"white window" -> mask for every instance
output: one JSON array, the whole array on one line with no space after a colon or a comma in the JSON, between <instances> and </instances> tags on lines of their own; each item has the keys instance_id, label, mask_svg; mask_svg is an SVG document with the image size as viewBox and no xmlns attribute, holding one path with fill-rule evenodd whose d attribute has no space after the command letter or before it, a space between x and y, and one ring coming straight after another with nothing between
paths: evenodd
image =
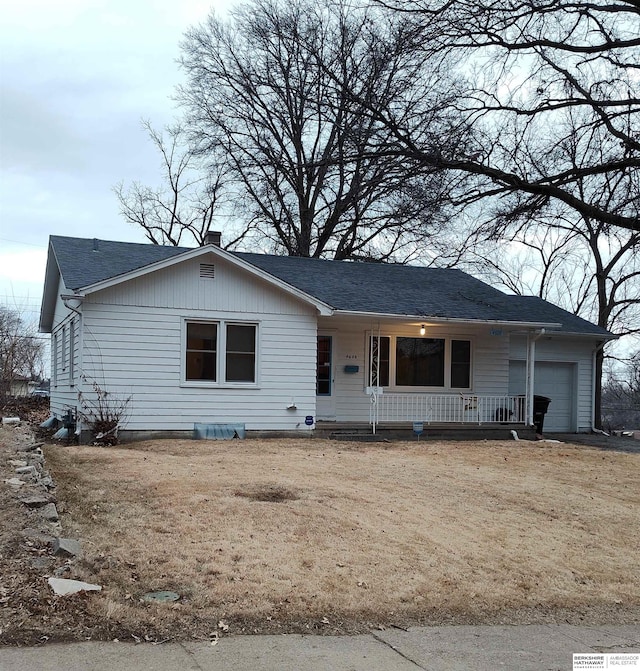
<instances>
[{"instance_id":1,"label":"white window","mask_svg":"<svg viewBox=\"0 0 640 671\"><path fill-rule=\"evenodd\" d=\"M256 323L185 321L184 372L183 381L188 384L193 383L228 385L257 384L257 340L258 328Z\"/></svg>"},{"instance_id":2,"label":"white window","mask_svg":"<svg viewBox=\"0 0 640 671\"><path fill-rule=\"evenodd\" d=\"M75 320L71 320L69 327L69 383L72 387L74 385L75 369L75 360L74 362L75 354Z\"/></svg>"},{"instance_id":3,"label":"white window","mask_svg":"<svg viewBox=\"0 0 640 671\"><path fill-rule=\"evenodd\" d=\"M217 382L217 357L218 323L187 323L186 328L186 381L203 380L213 382Z\"/></svg>"},{"instance_id":4,"label":"white window","mask_svg":"<svg viewBox=\"0 0 640 671\"><path fill-rule=\"evenodd\" d=\"M58 359L58 336L56 333L53 337L52 350L52 377L54 386L57 385Z\"/></svg>"},{"instance_id":5,"label":"white window","mask_svg":"<svg viewBox=\"0 0 640 671\"><path fill-rule=\"evenodd\" d=\"M371 385L394 388L436 388L471 389L471 340L445 337L372 336L370 340L369 357L371 364Z\"/></svg>"},{"instance_id":6,"label":"white window","mask_svg":"<svg viewBox=\"0 0 640 671\"><path fill-rule=\"evenodd\" d=\"M66 330L67 332L66 325L62 327L61 346L61 367L62 371L66 371L67 361L67 357L66 342L67 344L66 335Z\"/></svg>"},{"instance_id":7,"label":"white window","mask_svg":"<svg viewBox=\"0 0 640 671\"><path fill-rule=\"evenodd\" d=\"M226 349L225 372L225 382L256 383L256 324L226 324Z\"/></svg>"}]
</instances>

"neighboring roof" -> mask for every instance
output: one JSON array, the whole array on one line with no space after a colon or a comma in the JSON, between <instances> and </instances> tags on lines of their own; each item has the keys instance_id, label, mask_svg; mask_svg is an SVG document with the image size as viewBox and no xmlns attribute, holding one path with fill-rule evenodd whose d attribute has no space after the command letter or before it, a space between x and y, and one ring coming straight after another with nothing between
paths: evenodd
<instances>
[{"instance_id":1,"label":"neighboring roof","mask_svg":"<svg viewBox=\"0 0 640 671\"><path fill-rule=\"evenodd\" d=\"M608 332L539 298L508 295L460 270L376 263L351 262L221 251L217 251L248 264L324 303L341 312L458 320L508 323L561 324L560 332L586 334L603 337L611 337ZM75 291L132 272L185 253L193 253L193 248L176 247L51 236L51 246L66 287Z\"/></svg>"}]
</instances>

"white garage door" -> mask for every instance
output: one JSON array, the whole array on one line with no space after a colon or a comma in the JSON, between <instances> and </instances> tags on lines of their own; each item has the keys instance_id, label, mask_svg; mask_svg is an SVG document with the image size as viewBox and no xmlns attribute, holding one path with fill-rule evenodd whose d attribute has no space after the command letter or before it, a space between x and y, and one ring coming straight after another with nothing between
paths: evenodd
<instances>
[{"instance_id":1,"label":"white garage door","mask_svg":"<svg viewBox=\"0 0 640 671\"><path fill-rule=\"evenodd\" d=\"M575 364L539 362L535 366L534 394L549 397L551 401L544 422L544 432L562 432L575 430L574 419L574 374ZM509 393L513 395L518 394L524 394L526 385L526 367L523 361L510 361Z\"/></svg>"}]
</instances>

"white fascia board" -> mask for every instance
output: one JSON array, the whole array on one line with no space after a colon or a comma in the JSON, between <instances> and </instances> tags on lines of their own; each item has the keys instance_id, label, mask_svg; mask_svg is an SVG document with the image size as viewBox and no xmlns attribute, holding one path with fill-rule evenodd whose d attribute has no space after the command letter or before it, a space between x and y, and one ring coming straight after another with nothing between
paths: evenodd
<instances>
[{"instance_id":1,"label":"white fascia board","mask_svg":"<svg viewBox=\"0 0 640 671\"><path fill-rule=\"evenodd\" d=\"M489 325L510 327L514 328L537 329L559 329L563 325L560 323L542 322L522 322L516 321L494 320L467 319L443 317L437 317L425 315L409 315L386 313L366 312L362 312L342 310L334 310L334 316L347 316L360 317L370 319L385 319L401 321L413 321L434 324L442 323L446 324L450 323L474 325Z\"/></svg>"},{"instance_id":2,"label":"white fascia board","mask_svg":"<svg viewBox=\"0 0 640 671\"><path fill-rule=\"evenodd\" d=\"M49 242L44 284L40 313L39 326L39 332L46 333L51 333L53 326L53 322L57 297L58 288L61 275L53 245Z\"/></svg>"},{"instance_id":3,"label":"white fascia board","mask_svg":"<svg viewBox=\"0 0 640 671\"><path fill-rule=\"evenodd\" d=\"M333 314L333 309L328 305L290 285L249 263L238 258L215 245L210 244L187 251L169 258L103 281L82 288L81 295L87 295L96 292L168 267L211 253L222 258L230 263L263 280L285 292L294 296L304 302L312 304L324 317Z\"/></svg>"}]
</instances>

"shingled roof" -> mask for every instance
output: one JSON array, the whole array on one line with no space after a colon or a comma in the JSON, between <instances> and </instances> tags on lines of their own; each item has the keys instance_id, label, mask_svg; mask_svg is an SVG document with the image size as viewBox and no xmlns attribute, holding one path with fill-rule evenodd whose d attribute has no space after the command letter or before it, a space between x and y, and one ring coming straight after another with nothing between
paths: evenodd
<instances>
[{"instance_id":1,"label":"shingled roof","mask_svg":"<svg viewBox=\"0 0 640 671\"><path fill-rule=\"evenodd\" d=\"M607 331L558 307L539 298L508 295L460 270L388 264L338 261L235 252L232 255L339 311L388 315L404 315L415 318L434 318L477 321L561 324L561 332L611 337ZM76 291L105 280L111 279L194 250L190 248L51 236L51 245L66 288Z\"/></svg>"},{"instance_id":2,"label":"shingled roof","mask_svg":"<svg viewBox=\"0 0 640 671\"><path fill-rule=\"evenodd\" d=\"M119 242L59 236L50 236L50 240L60 272L67 288L74 291L113 278L189 251L189 248L148 244Z\"/></svg>"}]
</instances>

